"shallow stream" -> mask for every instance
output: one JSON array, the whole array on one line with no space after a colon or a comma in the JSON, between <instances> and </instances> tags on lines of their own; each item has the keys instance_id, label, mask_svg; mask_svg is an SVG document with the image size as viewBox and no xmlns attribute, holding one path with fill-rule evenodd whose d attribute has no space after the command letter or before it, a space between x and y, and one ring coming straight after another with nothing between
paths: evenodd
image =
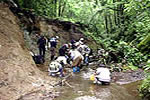
<instances>
[{"instance_id":1,"label":"shallow stream","mask_svg":"<svg viewBox=\"0 0 150 100\"><path fill-rule=\"evenodd\" d=\"M140 100L140 97L138 95L138 86L141 82L142 81L138 81L123 85L120 85L114 82L113 84L113 82L109 85L105 85L105 86L93 84L89 79L89 76L93 73L90 68L87 70L77 74L72 74L74 75L67 80L67 81L72 87L68 86L70 85L65 85L64 87L60 87L62 92L61 91L60 96L53 100Z\"/></svg>"}]
</instances>

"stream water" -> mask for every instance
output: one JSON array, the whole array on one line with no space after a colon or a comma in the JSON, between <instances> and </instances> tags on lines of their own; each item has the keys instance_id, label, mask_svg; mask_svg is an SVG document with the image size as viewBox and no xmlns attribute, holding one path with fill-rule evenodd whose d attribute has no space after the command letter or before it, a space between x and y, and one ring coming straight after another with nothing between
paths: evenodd
<instances>
[{"instance_id":1,"label":"stream water","mask_svg":"<svg viewBox=\"0 0 150 100\"><path fill-rule=\"evenodd\" d=\"M80 72L82 73L76 74L75 74L66 81L73 87L66 86L62 87L60 87L62 92L61 91L60 96L53 100L140 100L140 97L138 95L138 85L139 85L141 81L138 81L123 85L120 85L116 83L112 83L109 85L105 85L105 86L93 84L89 79L89 75L90 76L92 72L91 73L90 69L88 70Z\"/></svg>"}]
</instances>

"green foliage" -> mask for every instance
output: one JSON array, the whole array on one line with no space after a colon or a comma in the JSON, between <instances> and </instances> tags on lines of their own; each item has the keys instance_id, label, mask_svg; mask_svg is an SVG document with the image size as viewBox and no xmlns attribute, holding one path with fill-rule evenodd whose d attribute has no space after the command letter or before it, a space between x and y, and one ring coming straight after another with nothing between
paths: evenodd
<instances>
[{"instance_id":1,"label":"green foliage","mask_svg":"<svg viewBox=\"0 0 150 100\"><path fill-rule=\"evenodd\" d=\"M125 59L127 64L128 63L130 65L139 66L139 64L141 64L143 62L147 61L147 55L142 54L136 47L132 46L126 42L122 41L119 41L119 43L116 41L112 40L108 40L106 41L105 39L105 47L107 47L106 51L107 50L108 51L113 51L117 53L117 52L123 54L124 56L123 58L118 56L119 61L122 62L123 62Z\"/></svg>"},{"instance_id":2,"label":"green foliage","mask_svg":"<svg viewBox=\"0 0 150 100\"><path fill-rule=\"evenodd\" d=\"M132 70L137 70L138 68L139 67L135 66L131 63L130 62L128 67Z\"/></svg>"},{"instance_id":3,"label":"green foliage","mask_svg":"<svg viewBox=\"0 0 150 100\"><path fill-rule=\"evenodd\" d=\"M147 77L146 78L142 83L142 84L139 89L140 93L141 97L142 95L143 100L149 100L150 96L150 58L147 62L147 63L144 67L145 72Z\"/></svg>"},{"instance_id":4,"label":"green foliage","mask_svg":"<svg viewBox=\"0 0 150 100\"><path fill-rule=\"evenodd\" d=\"M148 59L147 63L144 67L145 72L147 72L148 73L150 69L150 59Z\"/></svg>"},{"instance_id":5,"label":"green foliage","mask_svg":"<svg viewBox=\"0 0 150 100\"><path fill-rule=\"evenodd\" d=\"M131 63L136 66L146 60L147 57L146 54L149 50L149 38L148 34L150 33L150 5L149 0L121 0L117 1L111 0L61 0L14 0L20 7L25 8L31 9L37 14L41 16L45 16L51 18L60 18L58 19L74 22L79 22L87 26L87 27L88 28L84 29L86 35L91 37L99 43L104 49L123 53L125 57L123 58L119 57L119 61L122 62L122 59L125 59L127 63ZM141 52L146 52L144 56L139 50L143 51Z\"/></svg>"},{"instance_id":6,"label":"green foliage","mask_svg":"<svg viewBox=\"0 0 150 100\"><path fill-rule=\"evenodd\" d=\"M147 37L146 35L146 39L145 37L138 45L138 47L141 51L150 51L150 33ZM146 50L146 49L147 49L148 50Z\"/></svg>"},{"instance_id":7,"label":"green foliage","mask_svg":"<svg viewBox=\"0 0 150 100\"><path fill-rule=\"evenodd\" d=\"M144 80L140 88L139 89L141 97L142 95L143 100L149 100L150 96L150 72L148 76L145 80Z\"/></svg>"}]
</instances>

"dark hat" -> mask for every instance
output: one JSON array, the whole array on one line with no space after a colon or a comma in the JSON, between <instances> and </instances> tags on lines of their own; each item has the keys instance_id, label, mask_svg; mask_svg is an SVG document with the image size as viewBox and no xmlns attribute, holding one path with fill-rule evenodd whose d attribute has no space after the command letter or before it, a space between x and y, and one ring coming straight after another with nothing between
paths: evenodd
<instances>
[{"instance_id":1,"label":"dark hat","mask_svg":"<svg viewBox=\"0 0 150 100\"><path fill-rule=\"evenodd\" d=\"M75 40L71 40L71 44L73 44L77 42Z\"/></svg>"}]
</instances>

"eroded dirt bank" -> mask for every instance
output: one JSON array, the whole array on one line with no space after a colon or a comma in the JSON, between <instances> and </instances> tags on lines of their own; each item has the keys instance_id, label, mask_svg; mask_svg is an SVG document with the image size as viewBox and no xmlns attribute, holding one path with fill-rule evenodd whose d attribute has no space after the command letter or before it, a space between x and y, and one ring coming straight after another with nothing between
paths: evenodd
<instances>
[{"instance_id":1,"label":"eroded dirt bank","mask_svg":"<svg viewBox=\"0 0 150 100\"><path fill-rule=\"evenodd\" d=\"M43 92L51 94L53 94L49 92L53 90L52 88L54 87L50 87L49 84L50 83L54 82L52 78L48 77L42 72L37 68L30 55L28 50L26 49L23 36L23 32L21 30L19 26L19 22L18 20L9 9L7 5L5 4L0 4L0 100L12 100L21 99L22 95L25 95L35 91ZM42 97L44 98L43 94L40 95L41 99Z\"/></svg>"}]
</instances>

